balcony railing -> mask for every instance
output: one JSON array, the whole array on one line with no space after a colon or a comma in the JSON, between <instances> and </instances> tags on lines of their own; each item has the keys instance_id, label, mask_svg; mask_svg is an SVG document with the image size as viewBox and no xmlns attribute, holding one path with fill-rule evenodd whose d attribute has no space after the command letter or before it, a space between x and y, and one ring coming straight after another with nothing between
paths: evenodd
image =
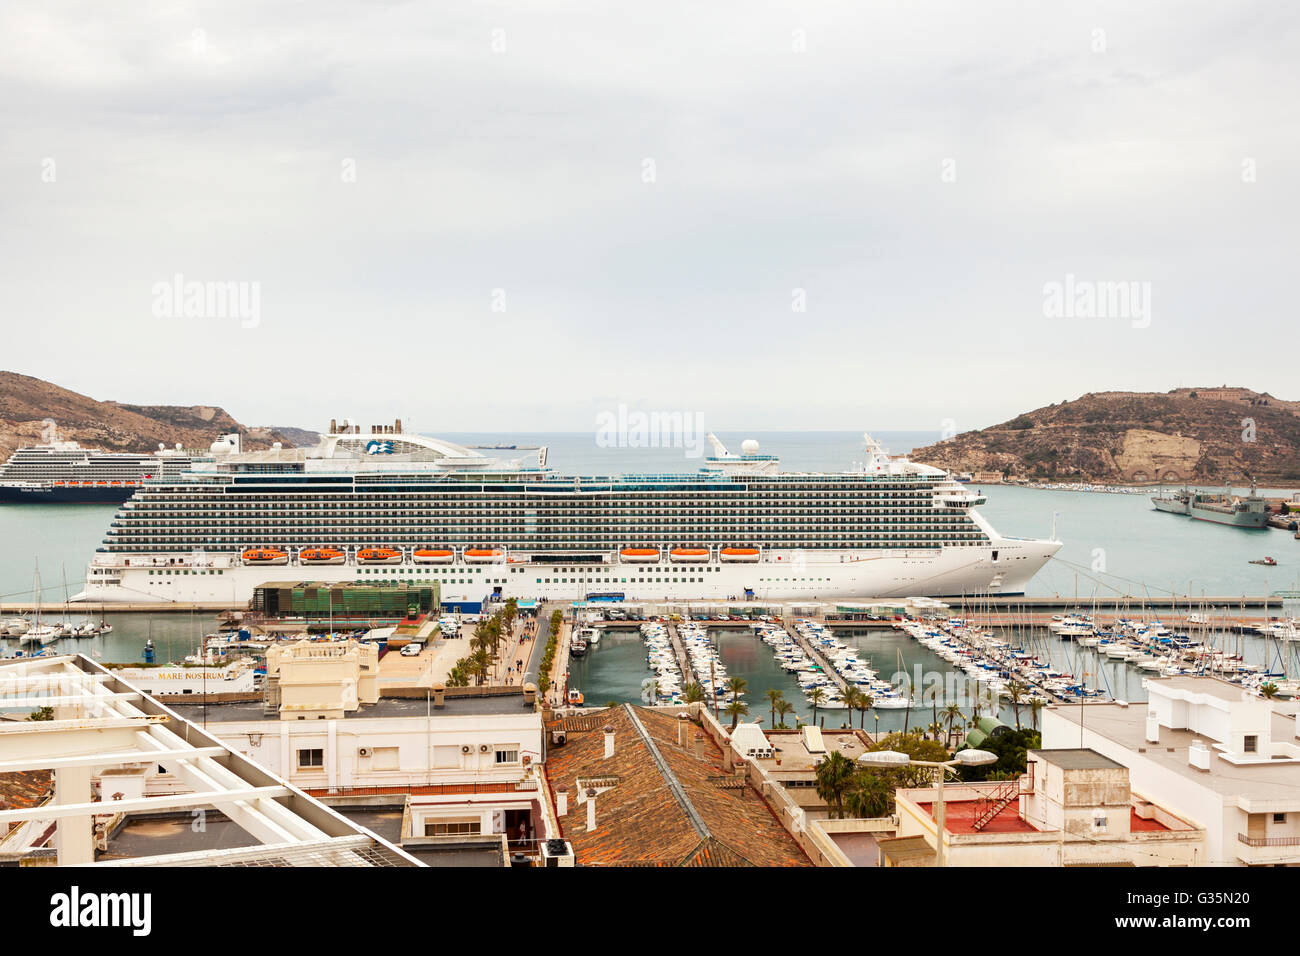
<instances>
[{"instance_id":1,"label":"balcony railing","mask_svg":"<svg viewBox=\"0 0 1300 956\"><path fill-rule=\"evenodd\" d=\"M1296 837L1251 837L1245 834L1238 833L1238 841L1251 847L1300 846L1300 836Z\"/></svg>"}]
</instances>

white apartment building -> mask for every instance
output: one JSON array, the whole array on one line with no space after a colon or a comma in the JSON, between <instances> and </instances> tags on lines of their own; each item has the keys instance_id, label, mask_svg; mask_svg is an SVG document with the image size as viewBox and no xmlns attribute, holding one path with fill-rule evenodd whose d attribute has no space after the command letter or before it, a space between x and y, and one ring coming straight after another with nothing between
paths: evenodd
<instances>
[{"instance_id":1,"label":"white apartment building","mask_svg":"<svg viewBox=\"0 0 1300 956\"><path fill-rule=\"evenodd\" d=\"M502 697L447 698L446 707L438 710L425 700L397 700L386 698L360 712L339 718L288 720L263 716L261 705L220 705L207 707L207 729L229 747L306 790L343 792L360 788L407 788L470 783L512 783L523 780L542 756L542 715L522 705L521 694Z\"/></svg>"},{"instance_id":2,"label":"white apartment building","mask_svg":"<svg viewBox=\"0 0 1300 956\"><path fill-rule=\"evenodd\" d=\"M1042 720L1044 748L1088 747L1128 768L1133 790L1204 830L1207 865L1291 865L1300 863L1300 734L1294 702L1267 701L1219 678L1181 676L1147 679L1148 702L1126 704L1122 702L1046 708Z\"/></svg>"}]
</instances>

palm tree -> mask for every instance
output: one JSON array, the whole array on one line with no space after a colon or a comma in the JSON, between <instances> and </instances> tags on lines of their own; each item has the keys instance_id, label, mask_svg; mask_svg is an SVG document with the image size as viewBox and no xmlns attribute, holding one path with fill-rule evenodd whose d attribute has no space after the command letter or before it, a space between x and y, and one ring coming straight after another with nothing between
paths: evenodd
<instances>
[{"instance_id":1,"label":"palm tree","mask_svg":"<svg viewBox=\"0 0 1300 956\"><path fill-rule=\"evenodd\" d=\"M1266 699L1273 699L1278 695L1279 691L1278 685L1272 682L1267 682L1259 687L1259 693Z\"/></svg>"},{"instance_id":2,"label":"palm tree","mask_svg":"<svg viewBox=\"0 0 1300 956\"><path fill-rule=\"evenodd\" d=\"M683 698L686 703L693 703L705 701L705 693L701 685L696 682L692 682L685 685L683 689Z\"/></svg>"},{"instance_id":3,"label":"palm tree","mask_svg":"<svg viewBox=\"0 0 1300 956\"><path fill-rule=\"evenodd\" d=\"M1043 707L1043 702L1039 697L1034 697L1030 702L1032 725L1035 732L1038 730L1038 725L1039 715Z\"/></svg>"},{"instance_id":4,"label":"palm tree","mask_svg":"<svg viewBox=\"0 0 1300 956\"><path fill-rule=\"evenodd\" d=\"M855 684L849 684L842 695L848 719L848 725L851 729L852 719L852 714L858 703L861 696L861 692Z\"/></svg>"},{"instance_id":5,"label":"palm tree","mask_svg":"<svg viewBox=\"0 0 1300 956\"><path fill-rule=\"evenodd\" d=\"M747 680L739 677L730 677L727 681L726 686L727 692L734 698L738 698L742 696L747 687Z\"/></svg>"},{"instance_id":6,"label":"palm tree","mask_svg":"<svg viewBox=\"0 0 1300 956\"><path fill-rule=\"evenodd\" d=\"M1028 688L1023 682L1016 678L1012 678L1006 685L1007 692L1012 704L1015 716L1016 729L1021 731L1020 710Z\"/></svg>"},{"instance_id":7,"label":"palm tree","mask_svg":"<svg viewBox=\"0 0 1300 956\"><path fill-rule=\"evenodd\" d=\"M812 721L815 726L817 723L817 710L819 705L824 702L826 696L824 690L820 687L813 687L808 693L808 699L812 706Z\"/></svg>"},{"instance_id":8,"label":"palm tree","mask_svg":"<svg viewBox=\"0 0 1300 956\"><path fill-rule=\"evenodd\" d=\"M486 678L487 674L492 662L492 657L486 647L480 647L473 652L469 659L472 667L472 672L476 677L478 685L482 685Z\"/></svg>"},{"instance_id":9,"label":"palm tree","mask_svg":"<svg viewBox=\"0 0 1300 956\"><path fill-rule=\"evenodd\" d=\"M876 771L860 770L853 779L845 801L846 810L852 817L867 818L888 816L892 811L891 802L894 796L894 788L886 775Z\"/></svg>"},{"instance_id":10,"label":"palm tree","mask_svg":"<svg viewBox=\"0 0 1300 956\"><path fill-rule=\"evenodd\" d=\"M742 699L736 698L728 703L724 709L726 713L732 717L732 721L729 730L734 732L739 720L740 716L748 714L748 706Z\"/></svg>"},{"instance_id":11,"label":"palm tree","mask_svg":"<svg viewBox=\"0 0 1300 956\"><path fill-rule=\"evenodd\" d=\"M864 692L860 692L857 707L860 713L860 729L865 729L865 716L868 710L874 708L874 700L873 696Z\"/></svg>"},{"instance_id":12,"label":"palm tree","mask_svg":"<svg viewBox=\"0 0 1300 956\"><path fill-rule=\"evenodd\" d=\"M771 707L771 726L776 726L776 713L778 704L784 700L783 692L774 688L769 688L765 693Z\"/></svg>"},{"instance_id":13,"label":"palm tree","mask_svg":"<svg viewBox=\"0 0 1300 956\"><path fill-rule=\"evenodd\" d=\"M776 713L780 715L781 720L779 725L774 724L774 726L778 726L782 728L786 728L785 717L789 714L794 711L794 706L783 698L775 706Z\"/></svg>"},{"instance_id":14,"label":"palm tree","mask_svg":"<svg viewBox=\"0 0 1300 956\"><path fill-rule=\"evenodd\" d=\"M946 742L950 749L953 742L953 726L962 720L963 715L958 705L954 703L947 705L943 713L947 725Z\"/></svg>"},{"instance_id":15,"label":"palm tree","mask_svg":"<svg viewBox=\"0 0 1300 956\"><path fill-rule=\"evenodd\" d=\"M817 796L826 801L832 812L832 816L838 818L843 816L843 803L845 794L857 769L855 762L847 758L838 751L833 751L817 765L815 772Z\"/></svg>"}]
</instances>

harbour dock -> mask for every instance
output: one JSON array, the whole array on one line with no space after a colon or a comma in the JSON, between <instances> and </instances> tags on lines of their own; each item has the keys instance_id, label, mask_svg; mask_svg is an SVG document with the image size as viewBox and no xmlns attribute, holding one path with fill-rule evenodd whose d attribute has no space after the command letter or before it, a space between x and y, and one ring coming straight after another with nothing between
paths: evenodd
<instances>
[{"instance_id":1,"label":"harbour dock","mask_svg":"<svg viewBox=\"0 0 1300 956\"><path fill-rule=\"evenodd\" d=\"M675 623L669 622L668 627L668 631L680 672L684 676L692 674L689 658L682 643L676 627Z\"/></svg>"},{"instance_id":2,"label":"harbour dock","mask_svg":"<svg viewBox=\"0 0 1300 956\"><path fill-rule=\"evenodd\" d=\"M813 646L797 629L783 623L784 629L806 654L820 666L825 674L833 680L841 694L847 690L847 683L835 668L818 649Z\"/></svg>"}]
</instances>

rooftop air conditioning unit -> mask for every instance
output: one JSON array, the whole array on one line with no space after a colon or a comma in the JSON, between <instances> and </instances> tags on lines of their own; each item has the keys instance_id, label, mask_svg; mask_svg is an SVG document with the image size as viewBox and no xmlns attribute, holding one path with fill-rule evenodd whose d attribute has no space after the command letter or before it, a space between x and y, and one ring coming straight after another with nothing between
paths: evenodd
<instances>
[{"instance_id":1,"label":"rooftop air conditioning unit","mask_svg":"<svg viewBox=\"0 0 1300 956\"><path fill-rule=\"evenodd\" d=\"M1204 741L1195 740L1189 748L1189 764L1195 768L1206 771L1210 771L1211 755L1211 751Z\"/></svg>"},{"instance_id":2,"label":"rooftop air conditioning unit","mask_svg":"<svg viewBox=\"0 0 1300 956\"><path fill-rule=\"evenodd\" d=\"M371 756L372 752L371 748L367 747L360 747L357 752L359 757L365 758Z\"/></svg>"},{"instance_id":3,"label":"rooftop air conditioning unit","mask_svg":"<svg viewBox=\"0 0 1300 956\"><path fill-rule=\"evenodd\" d=\"M485 744L481 744L479 747L479 753L484 754L488 753L490 749L489 745Z\"/></svg>"},{"instance_id":4,"label":"rooftop air conditioning unit","mask_svg":"<svg viewBox=\"0 0 1300 956\"><path fill-rule=\"evenodd\" d=\"M461 750L462 754L469 755L472 751L472 747L469 745L462 745Z\"/></svg>"},{"instance_id":5,"label":"rooftop air conditioning unit","mask_svg":"<svg viewBox=\"0 0 1300 956\"><path fill-rule=\"evenodd\" d=\"M542 866L547 867L564 867L573 868L575 864L574 856L571 844L563 840L557 839L549 839L541 842L541 850Z\"/></svg>"}]
</instances>

